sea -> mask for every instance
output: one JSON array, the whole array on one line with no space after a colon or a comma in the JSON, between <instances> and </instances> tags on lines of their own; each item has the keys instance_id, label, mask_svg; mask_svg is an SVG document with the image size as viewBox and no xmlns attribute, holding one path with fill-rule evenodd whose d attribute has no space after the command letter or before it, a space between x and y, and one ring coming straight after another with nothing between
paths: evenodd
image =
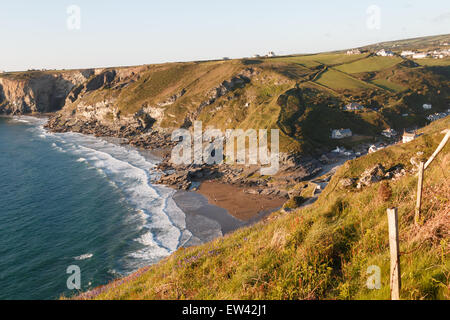
<instances>
[{"instance_id":1,"label":"sea","mask_svg":"<svg viewBox=\"0 0 450 320\"><path fill-rule=\"evenodd\" d=\"M165 186L151 184L159 173L156 167L158 160L156 156L123 144L119 140L102 138L74 133L51 133L42 128L47 119L24 116L0 118L0 299L55 299L72 296L80 291L86 291L132 273L142 267L156 263L182 246L200 242L186 226L186 215L177 205L173 198L175 191ZM74 267L79 269L80 289L67 285L73 273Z\"/></svg>"}]
</instances>

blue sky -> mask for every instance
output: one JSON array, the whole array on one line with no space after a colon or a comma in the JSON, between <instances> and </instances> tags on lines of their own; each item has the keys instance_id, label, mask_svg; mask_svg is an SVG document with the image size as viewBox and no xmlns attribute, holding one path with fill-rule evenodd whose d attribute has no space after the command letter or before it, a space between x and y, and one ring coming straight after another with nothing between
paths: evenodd
<instances>
[{"instance_id":1,"label":"blue sky","mask_svg":"<svg viewBox=\"0 0 450 320\"><path fill-rule=\"evenodd\" d=\"M308 53L342 49L383 41L450 33L450 0L398 0L394 1L374 0L333 1L325 0L304 1L300 0L230 0L226 1L204 0L180 0L148 1L132 0L123 1L109 0L52 0L29 1L19 0L0 0L0 70L24 70L32 68L71 68L134 65L174 61L185 61L220 58L226 56L234 58L262 54L273 51L278 54ZM66 9L71 5L77 5L81 10L80 30L69 30L66 23L69 16ZM379 6L380 10L380 29L369 29L365 23L369 17L365 10L372 5Z\"/></svg>"}]
</instances>

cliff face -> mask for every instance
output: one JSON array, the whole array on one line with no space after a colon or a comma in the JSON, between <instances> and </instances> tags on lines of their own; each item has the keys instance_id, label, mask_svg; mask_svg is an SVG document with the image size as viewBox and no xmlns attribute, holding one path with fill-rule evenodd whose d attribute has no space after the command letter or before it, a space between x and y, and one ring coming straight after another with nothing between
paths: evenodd
<instances>
[{"instance_id":1,"label":"cliff face","mask_svg":"<svg viewBox=\"0 0 450 320\"><path fill-rule=\"evenodd\" d=\"M94 70L85 70L81 71L73 71L56 73L36 72L21 74L8 74L0 77L0 113L13 114L40 113L51 112L59 110L65 105L66 98L74 87L84 82L93 74Z\"/></svg>"}]
</instances>

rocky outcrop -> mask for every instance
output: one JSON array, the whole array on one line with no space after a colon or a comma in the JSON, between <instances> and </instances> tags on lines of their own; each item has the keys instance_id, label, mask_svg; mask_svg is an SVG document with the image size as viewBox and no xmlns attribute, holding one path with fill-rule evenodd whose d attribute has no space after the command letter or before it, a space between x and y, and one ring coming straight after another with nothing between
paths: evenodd
<instances>
[{"instance_id":1,"label":"rocky outcrop","mask_svg":"<svg viewBox=\"0 0 450 320\"><path fill-rule=\"evenodd\" d=\"M53 112L61 109L65 104L66 99L73 88L82 83L93 73L93 70L86 70L82 71L64 72L59 73L45 72L35 72L28 74L12 75L4 75L0 77L0 113L13 114L40 113Z\"/></svg>"},{"instance_id":2,"label":"rocky outcrop","mask_svg":"<svg viewBox=\"0 0 450 320\"><path fill-rule=\"evenodd\" d=\"M372 167L365 170L358 179L346 178L340 181L342 187L348 187L352 186L357 180L358 182L356 186L359 190L364 187L378 182L382 180L398 179L406 174L406 170L403 167L403 165L397 165L390 168L387 171L382 164L378 163L378 164Z\"/></svg>"},{"instance_id":3,"label":"rocky outcrop","mask_svg":"<svg viewBox=\"0 0 450 320\"><path fill-rule=\"evenodd\" d=\"M247 68L238 74L232 77L231 79L223 81L220 85L215 87L210 90L207 95L207 99L201 102L196 110L190 114L185 117L184 123L182 127L187 128L191 126L193 122L203 110L206 107L216 102L219 98L224 96L230 92L239 88L243 88L247 84L251 82L251 78L258 73L252 68Z\"/></svg>"}]
</instances>

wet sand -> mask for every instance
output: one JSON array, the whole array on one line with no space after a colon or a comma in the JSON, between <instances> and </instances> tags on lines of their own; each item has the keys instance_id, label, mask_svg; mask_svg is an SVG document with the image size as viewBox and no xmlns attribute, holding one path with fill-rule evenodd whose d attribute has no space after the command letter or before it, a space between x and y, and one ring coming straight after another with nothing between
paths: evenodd
<instances>
[{"instance_id":1,"label":"wet sand","mask_svg":"<svg viewBox=\"0 0 450 320\"><path fill-rule=\"evenodd\" d=\"M210 203L225 209L231 215L240 220L245 222L252 221L259 217L271 212L278 210L287 200L286 198L267 195L253 194L244 193L245 188L240 188L232 185L211 181L206 181L201 183L198 192L207 198Z\"/></svg>"},{"instance_id":2,"label":"wet sand","mask_svg":"<svg viewBox=\"0 0 450 320\"><path fill-rule=\"evenodd\" d=\"M245 226L258 222L272 212L278 210L287 200L283 198L264 195L256 195L245 193L244 188L240 188L235 186L212 181L206 181L201 184L198 192L181 191L177 191L173 197L176 204L186 214L186 227L193 235L193 239L185 245L194 245L206 242Z\"/></svg>"}]
</instances>

